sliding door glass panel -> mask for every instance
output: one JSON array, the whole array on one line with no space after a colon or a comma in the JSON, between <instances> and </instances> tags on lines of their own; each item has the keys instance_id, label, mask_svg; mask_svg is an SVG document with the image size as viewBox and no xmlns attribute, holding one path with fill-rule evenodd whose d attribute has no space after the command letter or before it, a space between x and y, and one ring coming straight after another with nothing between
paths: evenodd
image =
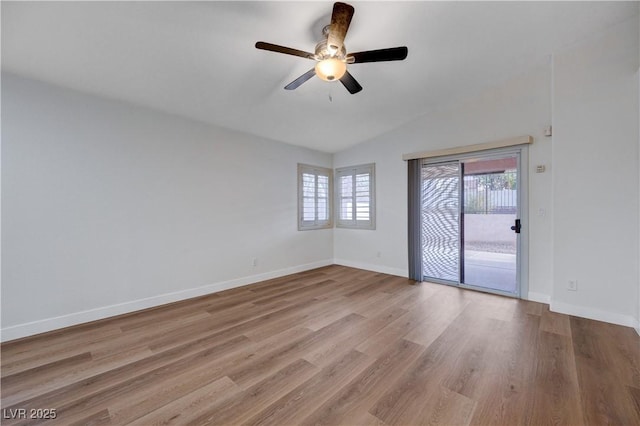
<instances>
[{"instance_id":1,"label":"sliding door glass panel","mask_svg":"<svg viewBox=\"0 0 640 426\"><path fill-rule=\"evenodd\" d=\"M463 194L464 215L463 216L464 264L463 284L511 293L517 293L517 235L511 228L518 217L518 199L517 195L518 173L518 162L515 156L464 162L463 167L463 177L464 181Z\"/></svg>"},{"instance_id":2,"label":"sliding door glass panel","mask_svg":"<svg viewBox=\"0 0 640 426\"><path fill-rule=\"evenodd\" d=\"M422 168L421 207L421 217L422 268L425 281L432 279L451 281L458 283L460 274L460 225L459 221L460 195L460 162L451 162L436 164L423 164Z\"/></svg>"}]
</instances>

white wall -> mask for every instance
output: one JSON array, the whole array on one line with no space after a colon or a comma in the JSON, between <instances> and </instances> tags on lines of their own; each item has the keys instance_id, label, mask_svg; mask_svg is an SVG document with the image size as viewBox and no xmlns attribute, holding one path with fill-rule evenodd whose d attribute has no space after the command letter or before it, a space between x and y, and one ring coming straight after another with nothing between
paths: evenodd
<instances>
[{"instance_id":1,"label":"white wall","mask_svg":"<svg viewBox=\"0 0 640 426\"><path fill-rule=\"evenodd\" d=\"M638 69L638 20L634 18L554 55L554 142L553 146L554 170L554 285L552 310L628 325L636 325L639 274L638 241L639 189L638 184L638 80L635 74ZM578 292L566 291L567 280L578 280Z\"/></svg>"},{"instance_id":2,"label":"white wall","mask_svg":"<svg viewBox=\"0 0 640 426\"><path fill-rule=\"evenodd\" d=\"M297 232L297 162L332 167L331 155L270 141L118 102L97 98L31 80L2 74L2 324L4 340L192 296L331 263L333 244L332 230ZM253 268L251 258L258 257L258 266Z\"/></svg>"},{"instance_id":3,"label":"white wall","mask_svg":"<svg viewBox=\"0 0 640 426\"><path fill-rule=\"evenodd\" d=\"M464 103L422 116L391 132L334 155L334 166L339 167L372 162L376 162L377 208L377 229L373 231L336 229L334 239L334 254L338 263L403 275L407 275L407 167L401 155L407 153L487 142L522 135L532 135L536 141L529 148L529 169L534 170L536 165L545 164L547 172L542 174L530 173L529 183L529 296L537 300L547 301L551 291L552 258L551 253L551 227L549 219L552 213L551 184L551 139L543 136L543 129L551 123L550 66L545 65L509 82L501 87L492 89ZM541 208L545 213L544 217L537 214Z\"/></svg>"}]
</instances>

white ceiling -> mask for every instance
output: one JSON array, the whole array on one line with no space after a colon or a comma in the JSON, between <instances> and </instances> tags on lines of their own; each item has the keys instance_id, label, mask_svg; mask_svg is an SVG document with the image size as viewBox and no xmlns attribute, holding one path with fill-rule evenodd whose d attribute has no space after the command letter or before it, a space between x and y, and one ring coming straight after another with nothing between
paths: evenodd
<instances>
[{"instance_id":1,"label":"white ceiling","mask_svg":"<svg viewBox=\"0 0 640 426\"><path fill-rule=\"evenodd\" d=\"M353 64L348 68L365 90L352 96L337 82L330 83L314 78L294 91L282 90L285 85L314 66L314 62L301 58L254 49L255 41L264 41L312 52L324 25L329 23L332 2L2 2L2 69L79 90L126 101L233 129L333 153L392 129L436 107L462 99L548 61L548 55L573 42L638 14L639 2L351 2L356 10L345 44L349 52L407 45L409 57L403 62Z\"/></svg>"}]
</instances>

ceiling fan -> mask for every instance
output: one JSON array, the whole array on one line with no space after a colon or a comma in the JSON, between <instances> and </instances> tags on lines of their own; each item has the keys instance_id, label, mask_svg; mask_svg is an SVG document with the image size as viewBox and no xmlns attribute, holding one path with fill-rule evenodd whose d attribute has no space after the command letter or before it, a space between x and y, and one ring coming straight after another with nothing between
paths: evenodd
<instances>
[{"instance_id":1,"label":"ceiling fan","mask_svg":"<svg viewBox=\"0 0 640 426\"><path fill-rule=\"evenodd\" d=\"M407 57L408 51L406 46L358 52L354 53L347 53L344 42L354 11L353 6L345 3L335 2L333 8L330 25L325 26L323 30L323 39L316 46L314 53L304 51L260 41L255 44L255 48L297 56L317 61L316 66L285 86L285 90L294 90L315 75L326 81L332 81L339 80L352 95L362 90L362 87L347 70L347 64L403 60Z\"/></svg>"}]
</instances>

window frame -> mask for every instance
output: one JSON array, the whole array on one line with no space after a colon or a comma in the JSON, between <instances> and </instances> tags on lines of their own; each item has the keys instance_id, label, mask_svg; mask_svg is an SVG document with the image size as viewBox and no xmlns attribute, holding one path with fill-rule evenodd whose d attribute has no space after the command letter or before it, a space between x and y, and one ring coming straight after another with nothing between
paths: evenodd
<instances>
[{"instance_id":1,"label":"window frame","mask_svg":"<svg viewBox=\"0 0 640 426\"><path fill-rule=\"evenodd\" d=\"M333 228L333 170L329 168L298 163L298 230L300 231ZM316 177L315 186L315 199L317 202L318 188L318 176L325 176L328 178L327 205L327 220L318 220L318 206L316 201L315 214L315 219L312 221L305 221L303 212L304 208L303 174L311 174Z\"/></svg>"},{"instance_id":2,"label":"window frame","mask_svg":"<svg viewBox=\"0 0 640 426\"><path fill-rule=\"evenodd\" d=\"M335 216L336 228L376 230L376 215L375 182L375 163L369 163L360 165L336 168L334 180L335 184L335 206L336 211ZM345 220L341 219L340 211L343 198L347 198L342 195L341 177L346 176L353 176L353 189L351 196L352 204L356 206L355 185L355 177L362 174L369 174L369 220L363 221L358 221L357 216L357 212L353 210L353 219L349 220Z\"/></svg>"}]
</instances>

